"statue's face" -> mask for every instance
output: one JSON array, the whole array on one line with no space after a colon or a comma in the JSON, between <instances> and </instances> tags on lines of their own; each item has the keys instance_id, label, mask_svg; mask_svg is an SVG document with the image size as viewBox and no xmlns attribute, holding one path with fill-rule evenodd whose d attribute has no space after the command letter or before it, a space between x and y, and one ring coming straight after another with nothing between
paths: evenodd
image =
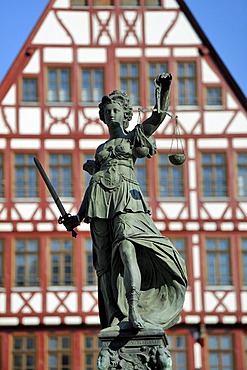
<instances>
[{"instance_id":1,"label":"statue's face","mask_svg":"<svg viewBox=\"0 0 247 370\"><path fill-rule=\"evenodd\" d=\"M110 103L112 104L107 104L104 109L104 120L108 127L117 125L122 127L123 126L124 116L124 112L123 108L120 104L116 103Z\"/></svg>"}]
</instances>

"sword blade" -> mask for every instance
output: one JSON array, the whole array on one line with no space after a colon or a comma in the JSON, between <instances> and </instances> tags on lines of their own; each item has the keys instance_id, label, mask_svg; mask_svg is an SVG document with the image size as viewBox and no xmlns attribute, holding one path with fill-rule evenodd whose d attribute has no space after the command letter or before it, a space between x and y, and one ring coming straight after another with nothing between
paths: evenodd
<instances>
[{"instance_id":1,"label":"sword blade","mask_svg":"<svg viewBox=\"0 0 247 370\"><path fill-rule=\"evenodd\" d=\"M51 195L61 214L61 215L58 222L61 223L63 223L65 219L67 219L71 215L67 213L55 189L49 179L44 169L39 161L36 157L33 158L34 162L47 187ZM74 229L73 231L72 229L72 236L76 238L77 234Z\"/></svg>"},{"instance_id":2,"label":"sword blade","mask_svg":"<svg viewBox=\"0 0 247 370\"><path fill-rule=\"evenodd\" d=\"M49 179L46 173L38 159L35 156L34 158L34 162L36 166L46 185L52 197L60 212L63 217L67 215L67 213L63 205L60 200L56 191Z\"/></svg>"}]
</instances>

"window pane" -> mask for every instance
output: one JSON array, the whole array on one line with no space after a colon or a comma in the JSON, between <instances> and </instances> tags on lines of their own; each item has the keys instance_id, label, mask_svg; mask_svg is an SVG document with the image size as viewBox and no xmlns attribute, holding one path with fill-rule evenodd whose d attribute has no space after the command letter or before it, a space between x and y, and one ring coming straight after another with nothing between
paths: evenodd
<instances>
[{"instance_id":1,"label":"window pane","mask_svg":"<svg viewBox=\"0 0 247 370\"><path fill-rule=\"evenodd\" d=\"M184 196L183 173L183 168L181 167L177 167L173 166L169 163L168 158L166 154L160 154L158 155L159 165L159 196L162 197L180 197Z\"/></svg>"},{"instance_id":2,"label":"window pane","mask_svg":"<svg viewBox=\"0 0 247 370\"><path fill-rule=\"evenodd\" d=\"M238 196L247 196L247 153L238 153L237 156L237 172L238 190Z\"/></svg>"},{"instance_id":3,"label":"window pane","mask_svg":"<svg viewBox=\"0 0 247 370\"><path fill-rule=\"evenodd\" d=\"M36 370L36 338L34 337L29 337L24 336L20 337L14 337L13 340L13 348L12 352L13 360L13 365L12 370Z\"/></svg>"},{"instance_id":4,"label":"window pane","mask_svg":"<svg viewBox=\"0 0 247 370\"><path fill-rule=\"evenodd\" d=\"M39 270L38 261L39 255L38 240L33 240L24 239L22 240L16 240L15 243L15 286L35 286L39 285Z\"/></svg>"},{"instance_id":5,"label":"window pane","mask_svg":"<svg viewBox=\"0 0 247 370\"><path fill-rule=\"evenodd\" d=\"M222 96L221 87L207 87L206 90L206 105L222 105Z\"/></svg>"},{"instance_id":6,"label":"window pane","mask_svg":"<svg viewBox=\"0 0 247 370\"><path fill-rule=\"evenodd\" d=\"M34 154L16 154L15 157L15 185L14 183L15 195L17 197L38 197L37 176L37 171L34 164L33 160Z\"/></svg>"},{"instance_id":7,"label":"window pane","mask_svg":"<svg viewBox=\"0 0 247 370\"><path fill-rule=\"evenodd\" d=\"M81 101L84 102L94 102L98 103L103 95L104 93L104 73L102 69L82 69L81 74Z\"/></svg>"},{"instance_id":8,"label":"window pane","mask_svg":"<svg viewBox=\"0 0 247 370\"><path fill-rule=\"evenodd\" d=\"M138 105L139 103L139 92L140 94L139 87L139 64L137 63L120 63L120 89L128 94L130 98L130 103L134 105Z\"/></svg>"},{"instance_id":9,"label":"window pane","mask_svg":"<svg viewBox=\"0 0 247 370\"><path fill-rule=\"evenodd\" d=\"M202 154L202 166L203 188L203 196L208 197L218 197L216 196L222 197L228 195L227 188L227 178L226 159L225 154L219 153L221 154Z\"/></svg>"},{"instance_id":10,"label":"window pane","mask_svg":"<svg viewBox=\"0 0 247 370\"><path fill-rule=\"evenodd\" d=\"M38 100L38 94L37 83L37 79L35 78L23 78L22 85L22 101L27 102L37 102Z\"/></svg>"},{"instance_id":11,"label":"window pane","mask_svg":"<svg viewBox=\"0 0 247 370\"><path fill-rule=\"evenodd\" d=\"M207 285L231 285L232 283L230 259L230 247L228 239L206 239L207 266Z\"/></svg>"},{"instance_id":12,"label":"window pane","mask_svg":"<svg viewBox=\"0 0 247 370\"><path fill-rule=\"evenodd\" d=\"M171 353L172 357L172 364L174 369L179 370L188 370L188 366L187 362L188 357L187 352L188 351L187 347L187 343L186 336L182 335L170 335L168 338L169 345L168 348Z\"/></svg>"},{"instance_id":13,"label":"window pane","mask_svg":"<svg viewBox=\"0 0 247 370\"><path fill-rule=\"evenodd\" d=\"M185 63L178 63L177 67L178 81L178 104L181 105L196 105L197 103L197 98L196 77L196 68L195 63L189 63L183 62Z\"/></svg>"},{"instance_id":14,"label":"window pane","mask_svg":"<svg viewBox=\"0 0 247 370\"><path fill-rule=\"evenodd\" d=\"M49 163L50 179L59 196L68 197L73 197L72 178L72 160L70 154L65 155L59 154L51 154L49 157Z\"/></svg>"},{"instance_id":15,"label":"window pane","mask_svg":"<svg viewBox=\"0 0 247 370\"><path fill-rule=\"evenodd\" d=\"M70 102L71 100L71 89L70 74L70 70L65 68L58 68L56 69L48 69L48 87L47 98L48 102Z\"/></svg>"},{"instance_id":16,"label":"window pane","mask_svg":"<svg viewBox=\"0 0 247 370\"><path fill-rule=\"evenodd\" d=\"M50 252L51 256L51 285L57 285L61 286L66 285L74 285L74 270L73 266L74 262L73 253L73 244L71 240L63 239L52 239L51 242Z\"/></svg>"}]
</instances>

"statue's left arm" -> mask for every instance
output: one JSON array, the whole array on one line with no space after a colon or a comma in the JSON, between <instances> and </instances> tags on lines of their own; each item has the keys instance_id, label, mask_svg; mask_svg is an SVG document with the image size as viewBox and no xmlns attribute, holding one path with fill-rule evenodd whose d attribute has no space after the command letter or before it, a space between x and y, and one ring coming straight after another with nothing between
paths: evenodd
<instances>
[{"instance_id":1,"label":"statue's left arm","mask_svg":"<svg viewBox=\"0 0 247 370\"><path fill-rule=\"evenodd\" d=\"M145 135L149 137L156 131L159 126L163 121L166 115L165 111L166 112L169 106L170 94L171 83L172 79L172 75L169 73L165 73L158 75L154 82L156 87L155 92L156 103L153 109L152 115L144 121L142 125Z\"/></svg>"}]
</instances>

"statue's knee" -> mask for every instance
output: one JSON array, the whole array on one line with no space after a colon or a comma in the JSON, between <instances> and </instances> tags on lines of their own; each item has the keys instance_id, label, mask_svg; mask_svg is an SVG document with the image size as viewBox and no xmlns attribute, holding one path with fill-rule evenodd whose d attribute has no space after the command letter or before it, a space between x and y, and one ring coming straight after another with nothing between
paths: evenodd
<instances>
[{"instance_id":1,"label":"statue's knee","mask_svg":"<svg viewBox=\"0 0 247 370\"><path fill-rule=\"evenodd\" d=\"M133 259L135 255L135 249L132 243L126 240L125 240L121 243L120 247L120 251L121 257L123 261L123 262L128 261L133 261Z\"/></svg>"}]
</instances>

